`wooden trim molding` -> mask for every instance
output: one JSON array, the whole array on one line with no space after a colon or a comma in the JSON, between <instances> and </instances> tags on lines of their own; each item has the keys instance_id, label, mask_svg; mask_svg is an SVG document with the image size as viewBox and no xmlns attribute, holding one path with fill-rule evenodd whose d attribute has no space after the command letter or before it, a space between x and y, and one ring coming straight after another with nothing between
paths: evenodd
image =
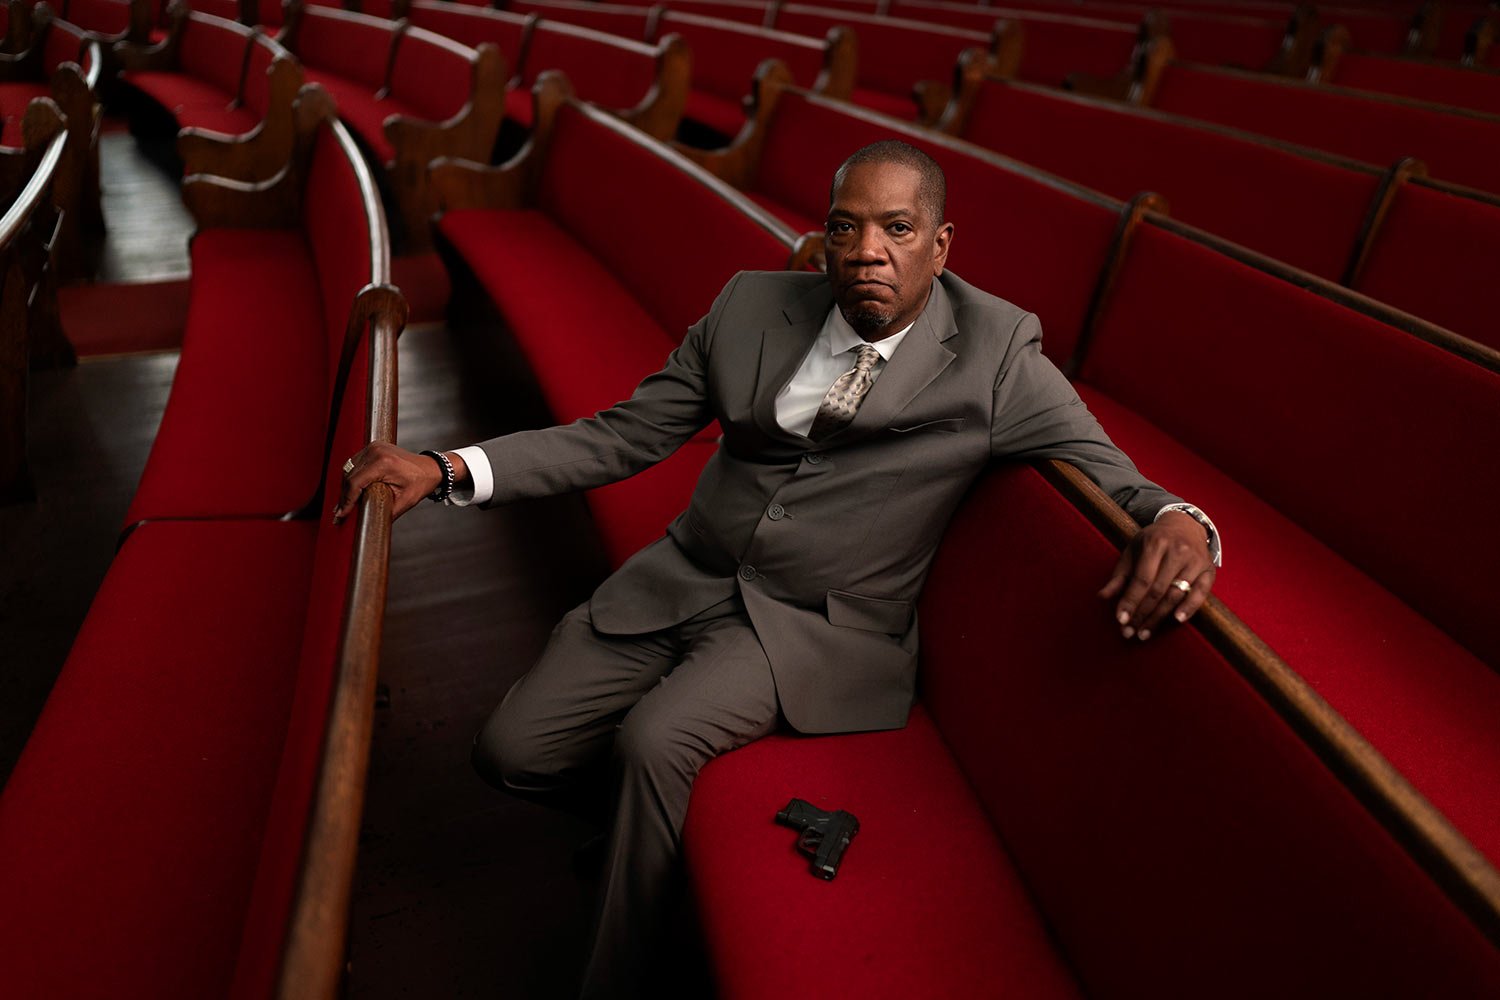
<instances>
[{"instance_id":1,"label":"wooden trim molding","mask_svg":"<svg viewBox=\"0 0 1500 1000\"><path fill-rule=\"evenodd\" d=\"M176 149L185 175L209 174L248 181L264 180L274 176L289 159L294 145L294 103L303 83L302 64L289 54L278 54L267 71L270 77L267 116L251 131L242 135L228 135L198 128L184 128L178 133ZM252 44L264 44L267 40L258 37Z\"/></svg>"},{"instance_id":2,"label":"wooden trim molding","mask_svg":"<svg viewBox=\"0 0 1500 1000\"><path fill-rule=\"evenodd\" d=\"M1071 379L1076 376L1081 369L1100 317L1107 306L1121 269L1128 255L1133 236L1149 211L1164 215L1169 208L1164 197L1154 192L1142 192L1133 197L1121 210L1106 262L1092 292L1072 355L1057 366Z\"/></svg>"},{"instance_id":3,"label":"wooden trim molding","mask_svg":"<svg viewBox=\"0 0 1500 1000\"><path fill-rule=\"evenodd\" d=\"M1370 204L1340 282L1349 287L1356 285L1361 275L1370 251L1401 187L1414 177L1424 177L1428 174L1425 164L1416 158L1407 157L1398 161L1385 171Z\"/></svg>"}]
</instances>

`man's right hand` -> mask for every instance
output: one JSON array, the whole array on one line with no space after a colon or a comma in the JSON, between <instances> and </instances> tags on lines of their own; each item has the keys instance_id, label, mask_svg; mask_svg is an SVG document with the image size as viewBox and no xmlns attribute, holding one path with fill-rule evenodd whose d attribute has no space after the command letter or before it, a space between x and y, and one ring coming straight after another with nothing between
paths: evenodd
<instances>
[{"instance_id":1,"label":"man's right hand","mask_svg":"<svg viewBox=\"0 0 1500 1000\"><path fill-rule=\"evenodd\" d=\"M346 463L342 495L332 513L335 525L351 513L364 489L376 482L384 483L391 489L394 500L393 518L399 518L436 490L442 480L442 470L433 458L403 449L391 444L378 442L368 445ZM456 481L461 483L467 479L467 470L461 458L453 453L447 453L455 468Z\"/></svg>"}]
</instances>

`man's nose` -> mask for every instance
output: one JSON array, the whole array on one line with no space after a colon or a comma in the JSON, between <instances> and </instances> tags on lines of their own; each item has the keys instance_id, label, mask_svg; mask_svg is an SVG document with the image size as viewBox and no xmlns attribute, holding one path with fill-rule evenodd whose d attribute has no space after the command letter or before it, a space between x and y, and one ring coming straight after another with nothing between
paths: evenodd
<instances>
[{"instance_id":1,"label":"man's nose","mask_svg":"<svg viewBox=\"0 0 1500 1000\"><path fill-rule=\"evenodd\" d=\"M884 244L881 238L881 231L875 227L869 227L858 230L854 244L851 248L849 256L851 261L862 263L884 263L887 259Z\"/></svg>"}]
</instances>

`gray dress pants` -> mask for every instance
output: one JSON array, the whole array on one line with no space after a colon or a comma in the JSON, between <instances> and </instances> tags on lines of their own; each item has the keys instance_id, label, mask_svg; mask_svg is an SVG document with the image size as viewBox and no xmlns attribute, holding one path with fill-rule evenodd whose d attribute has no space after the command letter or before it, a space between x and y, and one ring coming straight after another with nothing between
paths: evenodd
<instances>
[{"instance_id":1,"label":"gray dress pants","mask_svg":"<svg viewBox=\"0 0 1500 1000\"><path fill-rule=\"evenodd\" d=\"M639 636L608 636L593 630L587 603L569 613L558 625L538 662L512 688L475 738L475 765L489 781L522 794L555 790L602 760L609 760L615 811L605 857L594 945L584 976L582 996L587 999L638 996L645 961L663 928L677 872L680 836L694 777L709 759L773 731L778 724L778 703L771 669L738 595L672 628Z\"/></svg>"}]
</instances>

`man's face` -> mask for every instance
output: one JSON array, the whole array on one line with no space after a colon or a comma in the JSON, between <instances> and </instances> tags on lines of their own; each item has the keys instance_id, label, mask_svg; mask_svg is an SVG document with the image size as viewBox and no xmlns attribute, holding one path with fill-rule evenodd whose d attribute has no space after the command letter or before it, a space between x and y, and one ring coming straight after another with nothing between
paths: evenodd
<instances>
[{"instance_id":1,"label":"man's face","mask_svg":"<svg viewBox=\"0 0 1500 1000\"><path fill-rule=\"evenodd\" d=\"M875 341L899 332L914 320L925 306L933 278L943 271L953 227L930 217L919 200L920 174L915 168L889 163L865 163L850 167L834 193L826 224L827 271L837 303L846 320L866 341Z\"/></svg>"}]
</instances>

